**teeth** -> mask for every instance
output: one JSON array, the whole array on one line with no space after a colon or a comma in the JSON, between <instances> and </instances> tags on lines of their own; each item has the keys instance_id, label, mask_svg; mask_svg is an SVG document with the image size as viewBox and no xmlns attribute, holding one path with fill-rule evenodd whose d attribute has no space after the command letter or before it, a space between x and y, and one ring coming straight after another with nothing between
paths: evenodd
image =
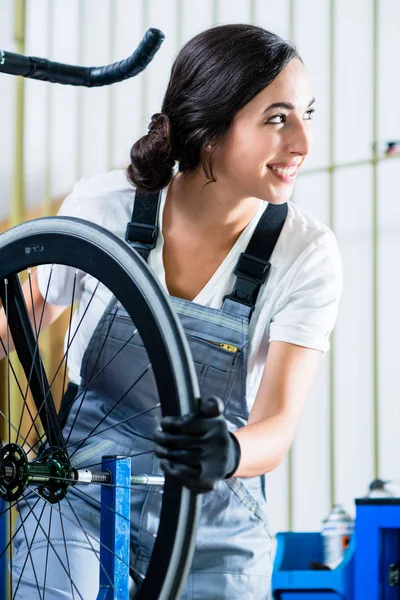
<instances>
[{"instance_id":1,"label":"teeth","mask_svg":"<svg viewBox=\"0 0 400 600\"><path fill-rule=\"evenodd\" d=\"M280 173L286 175L291 176L295 175L297 171L297 167L281 168L274 166L269 165L269 168L278 173Z\"/></svg>"}]
</instances>

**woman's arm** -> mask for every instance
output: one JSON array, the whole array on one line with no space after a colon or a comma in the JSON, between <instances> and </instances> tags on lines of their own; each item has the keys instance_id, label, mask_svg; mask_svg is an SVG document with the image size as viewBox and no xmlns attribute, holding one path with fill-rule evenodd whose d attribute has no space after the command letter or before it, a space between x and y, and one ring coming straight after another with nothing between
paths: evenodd
<instances>
[{"instance_id":1,"label":"woman's arm","mask_svg":"<svg viewBox=\"0 0 400 600\"><path fill-rule=\"evenodd\" d=\"M68 307L52 305L48 303L44 306L44 299L39 290L37 278L37 271L34 271L30 278L31 284L27 278L22 287L27 308L32 323L34 322L33 315L37 326L41 323L41 330L43 330L54 322L64 311ZM5 354L3 346L7 345L6 338L7 322L5 313L3 307L0 310L0 337L3 344L0 343L0 359L4 358ZM10 336L9 343L10 350L14 349L13 341Z\"/></svg>"},{"instance_id":2,"label":"woman's arm","mask_svg":"<svg viewBox=\"0 0 400 600\"><path fill-rule=\"evenodd\" d=\"M291 443L307 396L314 379L321 352L285 342L271 342L264 373L252 412L248 424L233 434L228 432L227 423L222 415L214 410L218 404L223 406L219 399L200 399L200 413L194 415L190 414L180 417L164 417L161 421L161 431L155 431L154 438L157 444L154 452L161 460L161 466L168 474L180 479L182 483L191 489L200 493L210 491L217 480L229 477L253 477L272 470L281 462Z\"/></svg>"},{"instance_id":3,"label":"woman's arm","mask_svg":"<svg viewBox=\"0 0 400 600\"><path fill-rule=\"evenodd\" d=\"M315 377L320 358L321 352L289 343L275 341L270 344L264 372L252 411L247 425L235 432L241 448L241 459L237 470L234 475L238 477L253 477L273 470L281 463L291 444L306 400Z\"/></svg>"}]
</instances>

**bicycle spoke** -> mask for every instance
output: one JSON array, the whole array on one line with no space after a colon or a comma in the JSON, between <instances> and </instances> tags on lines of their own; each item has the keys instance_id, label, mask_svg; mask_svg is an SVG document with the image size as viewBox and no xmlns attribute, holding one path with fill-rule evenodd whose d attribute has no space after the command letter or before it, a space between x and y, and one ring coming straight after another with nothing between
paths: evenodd
<instances>
[{"instance_id":1,"label":"bicycle spoke","mask_svg":"<svg viewBox=\"0 0 400 600\"><path fill-rule=\"evenodd\" d=\"M98 539L92 535L89 535L82 525L79 519L77 520L78 524L71 519L63 512L63 517L84 533L85 537L91 538L102 547L106 550L111 553L111 555L119 560L129 567L129 563L125 561L119 556L110 548L103 543L100 539ZM48 504L53 507L56 512L61 513L60 509L56 508L55 504L50 504L48 500L40 496L39 493L32 488L32 491ZM72 507L68 496L65 496L64 500L67 502L75 516L75 512ZM94 554L99 554L99 550L94 550Z\"/></svg>"},{"instance_id":2,"label":"bicycle spoke","mask_svg":"<svg viewBox=\"0 0 400 600\"><path fill-rule=\"evenodd\" d=\"M133 458L144 455L154 453L154 450L145 450L147 451L142 451L129 455L122 457L125 458ZM95 466L99 466L102 464L101 460L100 462L92 463L88 465L86 465L82 468L91 468ZM115 460L119 460L117 457Z\"/></svg>"},{"instance_id":3,"label":"bicycle spoke","mask_svg":"<svg viewBox=\"0 0 400 600\"><path fill-rule=\"evenodd\" d=\"M43 595L43 600L45 600L46 590L47 570L48 566L49 548L49 544L47 544L46 553L46 557L44 570ZM51 528L52 521L53 509L54 508L50 507L49 524L49 526L47 538L51 537L50 536Z\"/></svg>"},{"instance_id":4,"label":"bicycle spoke","mask_svg":"<svg viewBox=\"0 0 400 600\"><path fill-rule=\"evenodd\" d=\"M10 378L10 358L9 354L10 346L10 333L7 325L6 332L7 360L7 393L8 415L10 419L8 426L8 441L11 442L11 401ZM12 590L12 563L13 557L12 548L11 544L9 549L10 561L10 571L9 582L10 590ZM5 314L8 315L8 279L4 281L5 289ZM12 540L12 519L10 514L8 519L9 523L9 539Z\"/></svg>"},{"instance_id":5,"label":"bicycle spoke","mask_svg":"<svg viewBox=\"0 0 400 600\"><path fill-rule=\"evenodd\" d=\"M27 270L28 275L29 287L31 303L32 313L33 323L35 332L37 337L38 337L38 330L36 320L36 315L34 309L34 305L33 294L31 276L31 268L30 266Z\"/></svg>"},{"instance_id":6,"label":"bicycle spoke","mask_svg":"<svg viewBox=\"0 0 400 600\"><path fill-rule=\"evenodd\" d=\"M23 392L23 405L21 413L20 422L18 429L19 432L22 424L25 408L29 408L27 400L28 395L31 385L31 380L34 373L35 367L35 362L38 352L39 348L38 343L39 345L37 330L35 335L37 336L33 335L34 343L33 353L29 373L27 376L27 380L25 392ZM38 365L39 369L39 374L41 381L41 389L44 390L46 386L46 379L42 362L39 355ZM42 319L44 311L45 302L42 308ZM32 310L35 322L34 308L32 305ZM28 312L27 317L28 322L30 322ZM22 289L21 291L21 298L23 298ZM7 318L8 323L8 310L6 314ZM29 281L31 285L31 283L29 275ZM47 290L46 292L46 298L47 296ZM50 276L49 280L52 278ZM30 409L29 411L31 416ZM19 280L17 276L18 282Z\"/></svg>"},{"instance_id":7,"label":"bicycle spoke","mask_svg":"<svg viewBox=\"0 0 400 600\"><path fill-rule=\"evenodd\" d=\"M90 437L94 437L102 434L114 428L127 422L133 421L135 419L139 417L149 413L156 409L161 407L161 403L157 403L157 404L150 408L142 411L131 416L121 420L99 431L91 436L87 436L86 441ZM67 446L68 449L81 441L76 441L78 442L73 442ZM75 451L70 455L71 457L74 455Z\"/></svg>"},{"instance_id":8,"label":"bicycle spoke","mask_svg":"<svg viewBox=\"0 0 400 600\"><path fill-rule=\"evenodd\" d=\"M67 497L66 498L66 499L70 508L78 522L80 526L84 532L85 536L93 551L94 551L93 545L91 543L87 534L84 530L81 524L80 520L75 511L71 503ZM116 558L125 564L129 569L129 564L117 555L114 552L110 551L113 557ZM103 567L103 570L114 592L116 592L115 588L109 575L105 570ZM100 558L96 552L95 553L95 554L98 560L100 570L102 566ZM102 547L106 547L102 544L99 539L99 544L104 546Z\"/></svg>"},{"instance_id":9,"label":"bicycle spoke","mask_svg":"<svg viewBox=\"0 0 400 600\"><path fill-rule=\"evenodd\" d=\"M75 416L68 435L66 441L66 447L68 443L70 438L70 437L86 396L88 390L90 385L101 373L105 367L93 377L93 373L94 373L102 353L104 349L110 332L118 310L115 310L110 321L107 332L102 344L94 365L90 376L89 381L85 387L85 391L83 394ZM119 354L122 349L122 347L111 359L108 364ZM78 399L74 398L74 403ZM136 331L132 334L135 335Z\"/></svg>"},{"instance_id":10,"label":"bicycle spoke","mask_svg":"<svg viewBox=\"0 0 400 600\"><path fill-rule=\"evenodd\" d=\"M32 289L31 278L30 276L31 268L28 268L28 276L29 280L32 309L33 318L36 336L36 343L34 353L34 360L38 351L39 353L39 336L41 331L43 319L51 281L53 273L53 264L50 270L50 275L48 279L43 305L41 311L39 322L39 326L37 329L36 322L36 316L34 308ZM40 373L42 377L42 389L46 390L46 377L42 362L43 361L39 360ZM32 373L33 369L33 365L27 382L26 397L27 397L30 387ZM45 392L46 396L50 393L51 388L48 385L48 389ZM40 438L45 437L45 432ZM47 413L47 418L50 416ZM40 412L41 408L37 411ZM26 403L27 407L29 405ZM47 404L46 407L47 410Z\"/></svg>"},{"instance_id":11,"label":"bicycle spoke","mask_svg":"<svg viewBox=\"0 0 400 600\"><path fill-rule=\"evenodd\" d=\"M18 378L15 370L11 360L9 360L9 352L6 347L3 340L0 335L0 344L4 352L5 356L7 356L10 364L10 368L13 375L14 380L17 386L22 400L24 400L24 393L18 380ZM33 417L31 412L30 411L29 404L27 407L30 416L33 421ZM38 436L40 435L38 430L35 425L35 430ZM4 418L8 421L7 417L3 414ZM22 443L26 443L24 439ZM13 428L17 431L15 427Z\"/></svg>"},{"instance_id":12,"label":"bicycle spoke","mask_svg":"<svg viewBox=\"0 0 400 600\"><path fill-rule=\"evenodd\" d=\"M6 422L8 422L9 426L16 432L18 437L23 437L20 435L18 435L18 433L17 429L6 416L0 409L0 416L3 416ZM26 445L30 448L28 449L36 454L37 454L34 449L27 441L23 440L21 443L21 445L27 444ZM18 443L17 441L16 439L16 443Z\"/></svg>"},{"instance_id":13,"label":"bicycle spoke","mask_svg":"<svg viewBox=\"0 0 400 600\"><path fill-rule=\"evenodd\" d=\"M108 411L100 420L97 424L89 433L79 444L77 448L70 455L70 459L88 439L94 436L94 433L98 428L106 419L117 407L146 374L151 368L151 363L146 368L133 383L125 392L119 399Z\"/></svg>"},{"instance_id":14,"label":"bicycle spoke","mask_svg":"<svg viewBox=\"0 0 400 600\"><path fill-rule=\"evenodd\" d=\"M70 341L69 348L70 348L76 336L85 316L87 313L95 295L100 283L98 281L95 288L90 297L87 305L76 327L73 335ZM55 372L55 373L51 382L50 387L52 386L57 376L62 365L65 361L68 349L67 348L62 357L59 365Z\"/></svg>"},{"instance_id":15,"label":"bicycle spoke","mask_svg":"<svg viewBox=\"0 0 400 600\"><path fill-rule=\"evenodd\" d=\"M105 428L96 434L96 435L100 435L114 428L118 425L120 425L133 420L145 414L147 414L156 409L161 407L161 403L157 403L157 404L150 408L142 411L124 419L120 421L116 424L114 424Z\"/></svg>"},{"instance_id":16,"label":"bicycle spoke","mask_svg":"<svg viewBox=\"0 0 400 600\"><path fill-rule=\"evenodd\" d=\"M41 421L51 445L60 446L64 442L53 402L51 397L43 409L39 406L40 400L48 390L47 378L44 374L42 361L38 352L38 342L35 338L18 275L12 275L7 281L7 287L1 280L0 295L5 298L7 304L6 311L9 327L13 336L18 358L22 365L30 387L36 407L39 411ZM44 386L41 384L44 379Z\"/></svg>"},{"instance_id":17,"label":"bicycle spoke","mask_svg":"<svg viewBox=\"0 0 400 600\"><path fill-rule=\"evenodd\" d=\"M136 329L134 333L124 344L111 358L102 368L79 392L72 402L71 406L81 398L81 402L78 410L79 411L82 405L90 385L109 365L118 355L131 340L137 331ZM71 447L82 441L82 439L68 444L69 439L78 416L78 412L77 412L71 425L69 434L68 434L66 442L62 449L67 450ZM129 392L148 371L151 367L150 363L145 370L134 383L117 402L112 408L106 416L110 414L110 413L115 407ZM160 407L160 403L159 403L148 409L129 418L130 419L134 418ZM52 451L49 449L46 455L46 450L41 457L42 458ZM126 421L121 421L109 428L115 427L116 425L124 423ZM100 431L94 435L98 435L107 429ZM85 438L85 442L90 437L95 437L91 435ZM145 439L152 439L145 436L139 436ZM93 429L97 429L98 423L97 426Z\"/></svg>"},{"instance_id":18,"label":"bicycle spoke","mask_svg":"<svg viewBox=\"0 0 400 600\"><path fill-rule=\"evenodd\" d=\"M58 560L61 566L67 575L69 575L62 560L56 550L49 537L46 536L46 532L35 514L36 513L32 513L43 533L46 537L48 545L49 544ZM46 504L50 505L53 509L59 512L55 507L55 506L50 504L46 499L41 497L33 488L32 490L35 494L39 496L39 499L43 500ZM74 582L72 580L72 584L82 600L84 599L77 588ZM76 526L69 518L69 520Z\"/></svg>"},{"instance_id":19,"label":"bicycle spoke","mask_svg":"<svg viewBox=\"0 0 400 600\"><path fill-rule=\"evenodd\" d=\"M67 563L67 567L70 580L72 582L71 572L69 558L66 541L64 526L63 521L62 514L61 511L59 515L60 519L60 523L62 531L63 538L66 557ZM74 600L75 598L74 592L72 584L71 585L71 591L73 599Z\"/></svg>"},{"instance_id":20,"label":"bicycle spoke","mask_svg":"<svg viewBox=\"0 0 400 600\"><path fill-rule=\"evenodd\" d=\"M36 338L36 344L35 348L34 355L36 355L38 344L39 334L36 322L36 317L34 304L33 299L33 294L31 276L31 268L28 268L28 275L29 287L31 303L32 316L33 320L34 331ZM33 368L32 364L30 375L27 381L26 391L25 391L23 408L22 408L19 427L17 428L19 432L22 425L25 408L28 404L26 400L29 391L30 383L30 379ZM45 382L44 379L43 366L40 360L40 367L42 378L42 388L44 389ZM40 323L41 326L45 306L46 298L42 308ZM48 287L49 287L51 276L51 274L49 278ZM46 291L46 297L47 299L48 288Z\"/></svg>"},{"instance_id":21,"label":"bicycle spoke","mask_svg":"<svg viewBox=\"0 0 400 600\"><path fill-rule=\"evenodd\" d=\"M88 384L82 388L73 401L71 407L78 399L82 397L81 404L82 404L87 391L90 385ZM96 375L92 380L93 382L96 377L100 375L103 370L115 359L117 355L121 352L122 347L110 360ZM83 440L79 440L71 443L65 443L62 449L65 451L78 443L79 443ZM138 414L135 416L140 416L146 412L150 412L161 405L159 403L148 410ZM51 447L42 454L38 459L42 459L52 452ZM75 425L77 415L76 415L70 429L69 435L67 436L67 440L69 440L71 432L72 434L74 423ZM138 436L147 439L152 439L145 436ZM127 344L133 338L131 338L125 343ZM94 435L98 435L102 432L99 432ZM149 365L145 372L149 369L150 365ZM89 436L87 436L86 439L87 440ZM123 423L124 421L119 422Z\"/></svg>"},{"instance_id":22,"label":"bicycle spoke","mask_svg":"<svg viewBox=\"0 0 400 600\"><path fill-rule=\"evenodd\" d=\"M0 559L2 558L5 553L11 545L14 537L20 530L22 526L21 523L17 530L15 530L12 538L10 538L7 544L0 554ZM2 512L2 516L6 514L9 510L11 512L12 508L16 507L20 501L18 500L12 505L10 504L6 511ZM25 516L24 521L26 520L31 513L33 509L37 504L39 502L40 498L38 498L35 503L34 507L31 507L27 515ZM11 515L9 515L10 520L11 519Z\"/></svg>"},{"instance_id":23,"label":"bicycle spoke","mask_svg":"<svg viewBox=\"0 0 400 600\"><path fill-rule=\"evenodd\" d=\"M10 360L10 365L11 371L13 375L14 381L16 384L22 400L24 400L24 393L18 380L18 378L12 363ZM9 353L0 335L0 344L4 352L5 356L9 356ZM28 412L31 419L35 421L28 404L27 406ZM11 422L5 415L3 412L2 414L6 422ZM38 437L40 434L35 424L35 431ZM25 444L25 437L22 441L21 445ZM14 430L17 431L17 427L14 427ZM33 446L30 446L31 450L33 450ZM18 436L21 437L23 436Z\"/></svg>"},{"instance_id":24,"label":"bicycle spoke","mask_svg":"<svg viewBox=\"0 0 400 600\"><path fill-rule=\"evenodd\" d=\"M66 386L65 387L66 382L68 363L68 358L70 347L71 342L70 341L72 322L73 310L74 301L75 297L76 279L77 271L75 271L73 286L72 296L71 300L69 318L69 324L67 330L67 339L65 355L64 366L63 381L61 389L60 409L61 407L62 399L65 392Z\"/></svg>"},{"instance_id":25,"label":"bicycle spoke","mask_svg":"<svg viewBox=\"0 0 400 600\"><path fill-rule=\"evenodd\" d=\"M7 397L8 413L10 419L11 417L11 401L10 378L10 335L9 328L7 325L6 332L6 338L7 360ZM8 314L8 279L4 280L5 292L5 311L6 317ZM11 442L11 424L9 420L8 427L8 441Z\"/></svg>"},{"instance_id":26,"label":"bicycle spoke","mask_svg":"<svg viewBox=\"0 0 400 600\"><path fill-rule=\"evenodd\" d=\"M61 367L66 357L66 351L64 354L56 371L53 377L49 386L48 390L44 396L40 409L43 407L50 393L52 387L55 381ZM98 288L100 282L98 282L90 298L83 314L72 337L70 344L72 344L74 340L78 330L86 314ZM34 420L35 422L38 416L39 416L39 412L37 412ZM28 436L31 430L33 423L28 431L27 436ZM44 434L41 437L42 440L45 436Z\"/></svg>"},{"instance_id":27,"label":"bicycle spoke","mask_svg":"<svg viewBox=\"0 0 400 600\"><path fill-rule=\"evenodd\" d=\"M63 517L69 521L83 533L86 539L97 559L101 569L101 563L99 555L99 551L95 549L90 539L91 538L108 552L115 558L116 558L129 568L129 563L115 553L112 549L108 548L105 544L93 536L88 534L82 525L80 520L67 495L65 498L77 522L77 524L64 514ZM51 546L65 572L68 574L67 570L49 538L47 538L48 542ZM49 505L60 514L62 514L60 510L54 507L56 506L51 504L44 498L40 497L45 503ZM115 589L108 574L105 572L106 576L109 582L115 593ZM33 514L45 536L45 532L35 514ZM74 586L80 597L84 600L73 581L71 580L72 585ZM35 493L38 493L34 490L31 490Z\"/></svg>"},{"instance_id":28,"label":"bicycle spoke","mask_svg":"<svg viewBox=\"0 0 400 600\"><path fill-rule=\"evenodd\" d=\"M13 600L17 597L16 596L24 571L29 558L30 558L33 572L35 578L36 584L40 599L41 597L38 580L34 563L33 558L31 554L31 549L35 539L38 529L40 521L43 515L44 510L46 506L44 503L32 538L30 542L28 542L28 538L26 533L25 524L23 524L23 531L25 539L27 546L27 554L23 565L21 571L15 590L12 596Z\"/></svg>"}]
</instances>

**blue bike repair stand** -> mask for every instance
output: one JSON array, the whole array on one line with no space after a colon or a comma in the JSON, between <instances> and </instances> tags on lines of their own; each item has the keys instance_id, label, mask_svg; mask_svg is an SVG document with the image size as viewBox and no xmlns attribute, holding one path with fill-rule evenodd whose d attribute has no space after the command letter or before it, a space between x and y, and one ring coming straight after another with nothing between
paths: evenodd
<instances>
[{"instance_id":1,"label":"blue bike repair stand","mask_svg":"<svg viewBox=\"0 0 400 600\"><path fill-rule=\"evenodd\" d=\"M97 600L129 600L129 569L130 547L130 497L131 475L131 458L112 456L102 458L102 471L108 471L111 475L111 485L102 485L101 494L100 533L100 586Z\"/></svg>"}]
</instances>

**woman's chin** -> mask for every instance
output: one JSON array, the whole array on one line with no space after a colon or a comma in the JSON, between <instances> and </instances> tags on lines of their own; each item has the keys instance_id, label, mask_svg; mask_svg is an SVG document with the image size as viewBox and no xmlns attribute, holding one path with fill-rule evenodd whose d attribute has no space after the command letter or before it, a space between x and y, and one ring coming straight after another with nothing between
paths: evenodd
<instances>
[{"instance_id":1,"label":"woman's chin","mask_svg":"<svg viewBox=\"0 0 400 600\"><path fill-rule=\"evenodd\" d=\"M274 190L267 199L271 204L281 204L285 203L291 199L293 191L293 186L290 186L290 189L284 190Z\"/></svg>"}]
</instances>

